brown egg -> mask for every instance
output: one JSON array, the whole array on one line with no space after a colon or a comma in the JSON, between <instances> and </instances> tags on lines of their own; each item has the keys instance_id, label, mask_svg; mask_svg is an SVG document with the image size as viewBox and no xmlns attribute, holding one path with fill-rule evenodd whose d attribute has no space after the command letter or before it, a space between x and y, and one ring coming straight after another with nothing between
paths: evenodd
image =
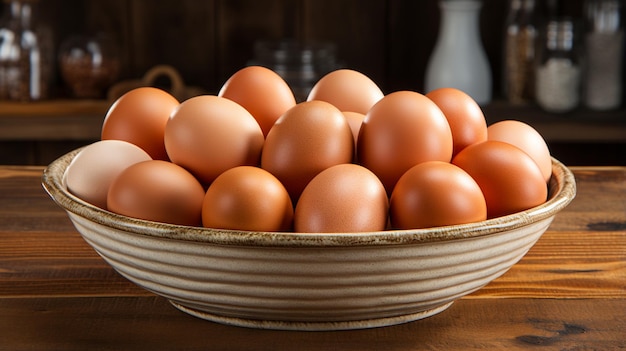
<instances>
[{"instance_id":1,"label":"brown egg","mask_svg":"<svg viewBox=\"0 0 626 351\"><path fill-rule=\"evenodd\" d=\"M479 186L472 177L460 168L447 162L431 161L418 164L403 174L398 181L392 193L390 200L390 215L391 227L399 229L407 229L424 228L469 223L485 220L487 216L487 208L485 199Z\"/></svg>"},{"instance_id":2,"label":"brown egg","mask_svg":"<svg viewBox=\"0 0 626 351\"><path fill-rule=\"evenodd\" d=\"M492 218L506 215L529 209L545 202L547 198L547 185L539 168L530 156L520 149L508 143L488 140L484 142L468 146L455 156L452 162L467 172L479 185L486 199L488 218Z\"/></svg>"},{"instance_id":3,"label":"brown egg","mask_svg":"<svg viewBox=\"0 0 626 351\"><path fill-rule=\"evenodd\" d=\"M362 123L357 143L357 152L359 163L374 172L381 179L389 195L402 174L415 165L427 161L440 161L449 162L452 155L453 144L451 130L445 117L436 104L425 96L416 92L408 91L397 91L386 96L370 109Z\"/></svg>"},{"instance_id":4,"label":"brown egg","mask_svg":"<svg viewBox=\"0 0 626 351\"><path fill-rule=\"evenodd\" d=\"M264 141L263 134L259 125L250 113L240 105L226 98L208 95L203 95L191 98L185 101L173 112L165 130L165 145L171 161L187 169L199 179L203 184L208 185L221 173L233 167L243 165L258 165Z\"/></svg>"},{"instance_id":5,"label":"brown egg","mask_svg":"<svg viewBox=\"0 0 626 351\"><path fill-rule=\"evenodd\" d=\"M270 173L258 167L246 166L239 166L228 170L218 176L208 189L204 198L202 213L203 224L205 227L257 231L289 231L292 227L294 209L290 198L286 190L279 180Z\"/></svg>"},{"instance_id":6,"label":"brown egg","mask_svg":"<svg viewBox=\"0 0 626 351\"><path fill-rule=\"evenodd\" d=\"M366 114L372 106L382 98L383 94L379 87L368 77L362 73L351 69L340 69L331 72L322 77L314 86L307 97L307 101L319 100L329 102L342 111L356 112Z\"/></svg>"},{"instance_id":7,"label":"brown egg","mask_svg":"<svg viewBox=\"0 0 626 351\"><path fill-rule=\"evenodd\" d=\"M352 164L340 164L329 168L321 172L311 180L304 190L296 206L294 218L294 228L296 232L356 232L379 231L384 230L387 224L388 200L384 187L378 178L370 171L360 165Z\"/></svg>"},{"instance_id":8,"label":"brown egg","mask_svg":"<svg viewBox=\"0 0 626 351\"><path fill-rule=\"evenodd\" d=\"M137 146L128 142L119 140L101 140L84 147L72 160L66 171L65 176L67 187L70 192L83 200L103 209L107 209L107 196L110 185L121 172L128 167L133 164L144 161L151 160L151 158L144 150Z\"/></svg>"},{"instance_id":9,"label":"brown egg","mask_svg":"<svg viewBox=\"0 0 626 351\"><path fill-rule=\"evenodd\" d=\"M550 151L545 141L539 132L529 125L523 122L514 120L504 120L490 125L487 130L489 140L495 140L509 143L525 151L538 165L543 175L546 182L550 179L552 171L552 165Z\"/></svg>"},{"instance_id":10,"label":"brown egg","mask_svg":"<svg viewBox=\"0 0 626 351\"><path fill-rule=\"evenodd\" d=\"M356 143L358 139L359 132L363 121L365 117L365 115L357 112L343 111L343 113L347 120L350 126L353 136L355 142L355 146L356 148Z\"/></svg>"},{"instance_id":11,"label":"brown egg","mask_svg":"<svg viewBox=\"0 0 626 351\"><path fill-rule=\"evenodd\" d=\"M241 69L232 75L224 84L217 95L233 100L248 110L259 124L265 136L279 117L290 108L294 106L296 102L293 92L286 82L275 72L267 68L259 66L250 66Z\"/></svg>"},{"instance_id":12,"label":"brown egg","mask_svg":"<svg viewBox=\"0 0 626 351\"><path fill-rule=\"evenodd\" d=\"M350 126L341 112L331 104L321 101L300 102L280 117L267 135L261 158L261 166L279 179L284 185L294 202L299 198L300 194L308 182L316 175L323 170L337 164L353 162L354 142Z\"/></svg>"},{"instance_id":13,"label":"brown egg","mask_svg":"<svg viewBox=\"0 0 626 351\"><path fill-rule=\"evenodd\" d=\"M135 218L173 224L199 226L201 222L202 203L205 192L201 184L185 169L173 163L160 160L151 160L137 163L125 169L112 183L108 193L107 202L109 210L116 213Z\"/></svg>"},{"instance_id":14,"label":"brown egg","mask_svg":"<svg viewBox=\"0 0 626 351\"><path fill-rule=\"evenodd\" d=\"M455 88L440 88L429 92L425 95L438 105L438 107L442 110L450 126L453 139L453 155L455 155L461 150L469 145L487 140L487 127L485 118L481 108L474 99L464 92Z\"/></svg>"},{"instance_id":15,"label":"brown egg","mask_svg":"<svg viewBox=\"0 0 626 351\"><path fill-rule=\"evenodd\" d=\"M141 87L130 91L121 96L110 106L103 123L101 136L103 140L111 139L122 140L135 144L147 152L153 159L168 160L164 144L164 130L170 115L179 104L178 100L163 90L151 87Z\"/></svg>"}]
</instances>

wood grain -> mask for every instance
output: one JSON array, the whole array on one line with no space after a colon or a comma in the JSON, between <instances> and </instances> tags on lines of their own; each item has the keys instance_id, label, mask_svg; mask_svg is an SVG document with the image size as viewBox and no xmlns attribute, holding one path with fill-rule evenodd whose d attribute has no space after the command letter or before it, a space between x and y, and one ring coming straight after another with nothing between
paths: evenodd
<instances>
[{"instance_id":1,"label":"wood grain","mask_svg":"<svg viewBox=\"0 0 626 351\"><path fill-rule=\"evenodd\" d=\"M116 350L120 349L149 350L181 349L188 350L358 350L362 351L427 350L617 350L626 348L623 329L624 321L615 322L615 311L626 308L625 300L547 300L525 299L487 300L459 300L443 313L420 321L384 328L336 332L291 332L249 329L217 324L192 317L178 311L161 297L86 297L82 298L0 299L0 331L0 348L9 347L13 350L42 350L51 348L61 350Z\"/></svg>"},{"instance_id":2,"label":"wood grain","mask_svg":"<svg viewBox=\"0 0 626 351\"><path fill-rule=\"evenodd\" d=\"M345 0L341 1L329 0L303 0L303 7L304 17L301 25L302 39L306 41L335 43L337 50L337 60L347 67L357 70L365 74L378 84L384 86L386 78L385 64L388 53L386 44L387 36L387 29L386 20L374 20L383 17L386 13L387 1L381 0Z\"/></svg>"},{"instance_id":3,"label":"wood grain","mask_svg":"<svg viewBox=\"0 0 626 351\"><path fill-rule=\"evenodd\" d=\"M129 42L126 52L131 53L131 72L138 72L140 77L153 66L161 64L169 64L178 69L187 85L214 86L224 84L217 82L216 74L217 70L216 59L217 46L216 39L216 1L210 0L201 1L193 0L177 1L175 5L170 2L142 0L130 0L130 16L128 20L130 25ZM171 82L158 81L167 87L171 86Z\"/></svg>"},{"instance_id":4,"label":"wood grain","mask_svg":"<svg viewBox=\"0 0 626 351\"><path fill-rule=\"evenodd\" d=\"M271 40L288 38L295 39L294 24L290 19L299 14L299 3L291 0L268 0L264 1L248 0L220 0L218 6L216 21L218 46L216 51L218 76L213 88L217 91L226 80L234 73L246 65L253 57L253 47L256 40Z\"/></svg>"},{"instance_id":5,"label":"wood grain","mask_svg":"<svg viewBox=\"0 0 626 351\"><path fill-rule=\"evenodd\" d=\"M17 140L43 141L48 140L78 140L85 141L99 139L103 121L111 102L104 100L85 100L81 101L67 100L55 100L26 104L12 102L0 101L0 140L6 141Z\"/></svg>"},{"instance_id":6,"label":"wood grain","mask_svg":"<svg viewBox=\"0 0 626 351\"><path fill-rule=\"evenodd\" d=\"M538 298L626 298L626 234L615 232L594 233L593 237L585 238L589 234L585 232L547 232L542 237L523 259L508 272L467 298L531 297Z\"/></svg>"}]
</instances>

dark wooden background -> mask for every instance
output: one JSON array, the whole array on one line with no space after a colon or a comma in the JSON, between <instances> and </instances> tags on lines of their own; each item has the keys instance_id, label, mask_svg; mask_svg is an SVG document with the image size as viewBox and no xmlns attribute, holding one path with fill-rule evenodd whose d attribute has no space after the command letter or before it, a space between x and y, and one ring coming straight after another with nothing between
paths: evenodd
<instances>
[{"instance_id":1,"label":"dark wooden background","mask_svg":"<svg viewBox=\"0 0 626 351\"><path fill-rule=\"evenodd\" d=\"M437 38L439 22L439 10L436 0L182 0L118 0L96 1L72 0L46 0L41 3L41 18L53 29L57 46L65 38L73 34L103 31L112 35L118 41L123 62L122 78L139 78L151 67L157 64L170 64L182 73L185 83L216 91L232 73L244 66L253 55L253 45L256 40L289 38L304 42L328 41L338 45L337 57L348 67L361 71L377 82L386 93L402 89L422 91L426 64ZM508 0L484 0L481 15L481 36L492 67L495 97L499 96L501 73L503 29L508 4ZM582 13L583 0L561 1L563 12L576 16ZM546 0L538 0L542 12L546 13Z\"/></svg>"}]
</instances>

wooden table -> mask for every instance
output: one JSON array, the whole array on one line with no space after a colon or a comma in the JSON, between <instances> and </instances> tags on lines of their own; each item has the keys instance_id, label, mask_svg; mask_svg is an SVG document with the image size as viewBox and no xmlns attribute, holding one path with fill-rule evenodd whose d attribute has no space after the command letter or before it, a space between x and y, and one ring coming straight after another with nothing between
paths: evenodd
<instances>
[{"instance_id":1,"label":"wooden table","mask_svg":"<svg viewBox=\"0 0 626 351\"><path fill-rule=\"evenodd\" d=\"M454 303L448 310L427 319L391 327L339 332L292 332L259 330L220 325L192 317L178 311L165 300L135 286L117 274L84 242L62 210L44 193L40 184L42 167L0 167L0 350L307 350L470 350L475 349L498 350L613 350L626 349L626 167L574 168L579 194L566 210L558 214L553 224L526 256L507 273L482 289Z\"/></svg>"}]
</instances>

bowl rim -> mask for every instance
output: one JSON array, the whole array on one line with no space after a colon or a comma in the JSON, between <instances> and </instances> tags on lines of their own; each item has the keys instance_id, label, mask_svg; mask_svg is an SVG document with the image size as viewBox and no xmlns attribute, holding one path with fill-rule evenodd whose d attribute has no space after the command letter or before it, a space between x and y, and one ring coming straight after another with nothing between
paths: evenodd
<instances>
[{"instance_id":1,"label":"bowl rim","mask_svg":"<svg viewBox=\"0 0 626 351\"><path fill-rule=\"evenodd\" d=\"M396 229L372 232L345 233L260 232L187 226L156 222L128 217L105 210L84 201L69 192L65 184L65 171L73 159L84 147L81 147L65 154L56 159L45 168L42 175L42 186L51 198L69 214L73 214L97 224L134 234L166 239L197 242L221 245L288 247L337 247L399 245L447 241L479 237L516 229L552 217L570 203L576 195L575 175L563 164L552 156L552 173L548 186L549 199L540 205L521 212L482 221L464 224L421 229L396 230Z\"/></svg>"}]
</instances>

